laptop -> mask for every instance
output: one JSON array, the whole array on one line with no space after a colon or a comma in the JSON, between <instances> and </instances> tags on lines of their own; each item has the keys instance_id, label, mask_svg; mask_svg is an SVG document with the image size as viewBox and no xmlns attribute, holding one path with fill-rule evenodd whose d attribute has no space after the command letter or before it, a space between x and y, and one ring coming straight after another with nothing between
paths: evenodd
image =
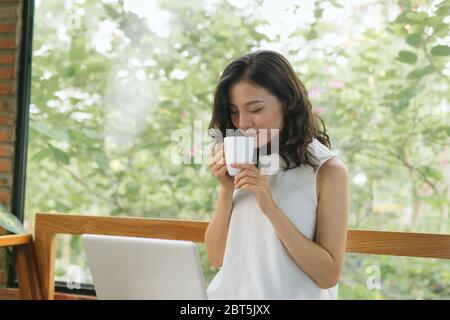
<instances>
[{"instance_id":1,"label":"laptop","mask_svg":"<svg viewBox=\"0 0 450 320\"><path fill-rule=\"evenodd\" d=\"M149 238L127 237L83 234L82 239L87 257L89 267L98 299L103 300L129 300L133 299L146 300L154 299L175 300L207 300L205 282L196 246L192 241L169 240Z\"/></svg>"}]
</instances>

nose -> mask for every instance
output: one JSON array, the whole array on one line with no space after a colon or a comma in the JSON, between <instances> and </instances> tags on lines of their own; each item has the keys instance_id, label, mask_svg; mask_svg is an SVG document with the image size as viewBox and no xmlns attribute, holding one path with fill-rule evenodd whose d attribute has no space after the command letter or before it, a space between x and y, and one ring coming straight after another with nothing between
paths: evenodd
<instances>
[{"instance_id":1,"label":"nose","mask_svg":"<svg viewBox=\"0 0 450 320\"><path fill-rule=\"evenodd\" d=\"M246 130L254 127L251 117L252 116L245 113L240 113L239 118L239 128L245 131Z\"/></svg>"}]
</instances>

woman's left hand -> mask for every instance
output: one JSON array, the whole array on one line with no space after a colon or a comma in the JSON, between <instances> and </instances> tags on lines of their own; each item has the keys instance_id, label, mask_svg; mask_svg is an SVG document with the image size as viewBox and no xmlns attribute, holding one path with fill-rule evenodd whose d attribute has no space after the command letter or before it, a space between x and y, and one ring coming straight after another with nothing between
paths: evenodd
<instances>
[{"instance_id":1,"label":"woman's left hand","mask_svg":"<svg viewBox=\"0 0 450 320\"><path fill-rule=\"evenodd\" d=\"M239 168L243 170L237 175L236 174L234 181L236 189L247 189L252 191L255 195L258 204L261 210L266 214L272 210L276 207L276 205L273 199L269 184L269 180L267 176L260 174L260 170L253 164L240 164L234 163L230 165L235 168Z\"/></svg>"}]
</instances>

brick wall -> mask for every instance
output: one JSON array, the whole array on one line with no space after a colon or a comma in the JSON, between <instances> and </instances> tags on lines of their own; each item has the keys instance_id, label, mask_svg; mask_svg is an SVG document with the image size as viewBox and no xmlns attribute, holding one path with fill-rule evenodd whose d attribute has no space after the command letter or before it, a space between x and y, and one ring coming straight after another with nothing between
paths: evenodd
<instances>
[{"instance_id":1,"label":"brick wall","mask_svg":"<svg viewBox=\"0 0 450 320\"><path fill-rule=\"evenodd\" d=\"M17 105L17 84L18 74L19 50L21 31L21 24L22 0L0 0L0 202L11 208L11 204L13 181L14 157L15 125ZM7 281L5 254L4 249L0 249L0 287L4 286ZM0 234L5 231L0 229Z\"/></svg>"}]
</instances>

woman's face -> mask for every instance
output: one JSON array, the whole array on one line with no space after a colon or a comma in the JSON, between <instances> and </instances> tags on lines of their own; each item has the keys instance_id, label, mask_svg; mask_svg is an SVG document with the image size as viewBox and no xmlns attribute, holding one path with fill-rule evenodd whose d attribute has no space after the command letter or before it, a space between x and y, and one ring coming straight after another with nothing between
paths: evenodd
<instances>
[{"instance_id":1,"label":"woman's face","mask_svg":"<svg viewBox=\"0 0 450 320\"><path fill-rule=\"evenodd\" d=\"M279 100L265 89L261 87L257 87L247 82L242 81L237 83L230 88L229 95L231 118L233 125L237 128L242 130L245 135L249 135L256 134L256 144L259 148L271 141L271 129L277 129L281 130L283 123L283 106ZM279 136L272 130L272 139ZM259 129L267 129L265 135L263 130L258 135Z\"/></svg>"}]
</instances>

